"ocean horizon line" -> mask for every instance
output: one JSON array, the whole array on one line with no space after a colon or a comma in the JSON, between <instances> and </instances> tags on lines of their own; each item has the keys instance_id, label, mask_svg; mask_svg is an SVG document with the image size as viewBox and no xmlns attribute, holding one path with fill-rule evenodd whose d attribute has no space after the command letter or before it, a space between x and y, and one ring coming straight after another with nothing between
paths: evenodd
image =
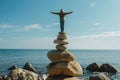
<instances>
[{"instance_id":1,"label":"ocean horizon line","mask_svg":"<svg viewBox=\"0 0 120 80\"><path fill-rule=\"evenodd\" d=\"M46 49L48 48L44 49L39 49L35 48L37 49L31 48L0 48L0 50L56 50L54 49L50 48L52 49ZM69 50L120 50L120 49L66 49Z\"/></svg>"}]
</instances>

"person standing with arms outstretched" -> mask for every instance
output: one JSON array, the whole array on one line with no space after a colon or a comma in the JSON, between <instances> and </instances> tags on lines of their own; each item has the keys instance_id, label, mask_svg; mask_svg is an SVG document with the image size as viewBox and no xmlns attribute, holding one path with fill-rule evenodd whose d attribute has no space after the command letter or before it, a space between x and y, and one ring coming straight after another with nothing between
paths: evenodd
<instances>
[{"instance_id":1,"label":"person standing with arms outstretched","mask_svg":"<svg viewBox=\"0 0 120 80\"><path fill-rule=\"evenodd\" d=\"M59 15L60 19L60 26L61 32L64 32L64 21L65 23L64 19L65 15L71 14L73 12L66 12L66 13L61 9L62 10L58 13L59 12L50 12L57 15Z\"/></svg>"}]
</instances>

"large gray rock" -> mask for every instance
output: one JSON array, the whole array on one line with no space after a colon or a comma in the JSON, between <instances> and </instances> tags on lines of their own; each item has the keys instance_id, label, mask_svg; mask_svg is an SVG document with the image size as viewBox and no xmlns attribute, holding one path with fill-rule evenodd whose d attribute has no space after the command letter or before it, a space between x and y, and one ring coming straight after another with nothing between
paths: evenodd
<instances>
[{"instance_id":1,"label":"large gray rock","mask_svg":"<svg viewBox=\"0 0 120 80\"><path fill-rule=\"evenodd\" d=\"M51 76L62 75L71 76L78 77L76 76L81 76L83 73L82 69L79 63L75 61L71 61L69 62L64 62L52 63L47 66L47 73Z\"/></svg>"},{"instance_id":2,"label":"large gray rock","mask_svg":"<svg viewBox=\"0 0 120 80\"><path fill-rule=\"evenodd\" d=\"M117 71L112 65L108 64L102 64L100 68L101 72L105 72L112 73L114 74L118 72Z\"/></svg>"},{"instance_id":3,"label":"large gray rock","mask_svg":"<svg viewBox=\"0 0 120 80\"><path fill-rule=\"evenodd\" d=\"M17 68L17 69L12 70L9 74L6 80L42 80L42 78L40 78L38 74L34 73L34 72L23 69L21 69Z\"/></svg>"},{"instance_id":4,"label":"large gray rock","mask_svg":"<svg viewBox=\"0 0 120 80\"><path fill-rule=\"evenodd\" d=\"M23 69L25 69L36 73L37 72L36 69L31 65L33 64L27 63L23 66Z\"/></svg>"},{"instance_id":5,"label":"large gray rock","mask_svg":"<svg viewBox=\"0 0 120 80\"><path fill-rule=\"evenodd\" d=\"M89 80L110 80L110 78L104 73L97 73L93 74L93 75L89 77Z\"/></svg>"},{"instance_id":6,"label":"large gray rock","mask_svg":"<svg viewBox=\"0 0 120 80\"><path fill-rule=\"evenodd\" d=\"M49 51L47 55L51 62L56 62L63 61L67 61L67 62L75 60L74 59L74 57L70 52L66 51L52 50L50 51Z\"/></svg>"}]
</instances>

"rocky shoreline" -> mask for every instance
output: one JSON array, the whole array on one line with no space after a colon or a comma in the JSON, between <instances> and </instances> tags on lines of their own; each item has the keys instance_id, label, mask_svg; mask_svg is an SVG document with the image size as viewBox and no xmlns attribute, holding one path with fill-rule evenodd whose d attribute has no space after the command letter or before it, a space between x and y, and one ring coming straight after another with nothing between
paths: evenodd
<instances>
[{"instance_id":1,"label":"rocky shoreline","mask_svg":"<svg viewBox=\"0 0 120 80\"><path fill-rule=\"evenodd\" d=\"M112 65L108 64L103 64L100 66L96 63L89 64L85 69L86 70L89 72L91 72L91 75L86 78L82 77L83 74L84 76L84 70L81 66L77 61L76 62L73 54L68 51L66 45L68 44L66 34L65 32L59 32L59 33L56 40L54 40L54 42L56 45L56 49L54 50L50 50L47 55L48 58L51 62L46 66L47 74L43 74L38 72L37 71L32 65L33 64L27 63L22 67L24 68L17 68L17 66L15 65L11 66L8 70L10 70L10 73L6 76L0 76L0 80L111 80L109 76L110 76L109 73L113 75L117 73L118 72Z\"/></svg>"},{"instance_id":2,"label":"rocky shoreline","mask_svg":"<svg viewBox=\"0 0 120 80\"><path fill-rule=\"evenodd\" d=\"M92 74L86 78L82 77L83 78L72 77L71 79L71 76L61 75L62 76L57 75L59 76L50 76L48 75L50 74L44 74L37 72L37 70L31 65L33 64L27 63L22 67L24 68L18 68L16 67L18 66L14 65L7 69L11 71L10 72L9 74L4 76L0 76L0 80L45 80L49 80L49 79L46 78L49 76L50 77L50 80L109 80L113 80L109 77L112 75L114 75L118 72L117 71L112 65L108 64L103 64L100 66L96 63L89 64L85 69L86 70L90 73ZM84 73L83 74L84 76Z\"/></svg>"}]
</instances>

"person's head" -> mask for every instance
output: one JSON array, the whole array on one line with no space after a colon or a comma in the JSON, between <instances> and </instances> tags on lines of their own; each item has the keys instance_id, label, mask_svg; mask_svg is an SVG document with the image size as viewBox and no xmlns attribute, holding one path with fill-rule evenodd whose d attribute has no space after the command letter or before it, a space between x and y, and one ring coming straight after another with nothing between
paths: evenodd
<instances>
[{"instance_id":1,"label":"person's head","mask_svg":"<svg viewBox=\"0 0 120 80\"><path fill-rule=\"evenodd\" d=\"M62 9L61 10L60 12L64 13Z\"/></svg>"}]
</instances>

